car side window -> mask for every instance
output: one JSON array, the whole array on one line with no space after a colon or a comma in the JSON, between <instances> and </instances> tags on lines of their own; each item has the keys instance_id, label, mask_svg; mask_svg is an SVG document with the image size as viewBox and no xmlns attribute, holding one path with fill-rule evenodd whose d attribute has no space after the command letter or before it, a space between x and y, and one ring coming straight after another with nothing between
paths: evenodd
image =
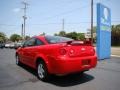
<instances>
[{"instance_id":1,"label":"car side window","mask_svg":"<svg viewBox=\"0 0 120 90\"><path fill-rule=\"evenodd\" d=\"M24 43L24 45L25 47L30 46L35 46L35 38L32 38L30 39Z\"/></svg>"},{"instance_id":2,"label":"car side window","mask_svg":"<svg viewBox=\"0 0 120 90\"><path fill-rule=\"evenodd\" d=\"M35 44L36 46L40 45L44 45L44 44L41 40L37 39L36 40Z\"/></svg>"}]
</instances>

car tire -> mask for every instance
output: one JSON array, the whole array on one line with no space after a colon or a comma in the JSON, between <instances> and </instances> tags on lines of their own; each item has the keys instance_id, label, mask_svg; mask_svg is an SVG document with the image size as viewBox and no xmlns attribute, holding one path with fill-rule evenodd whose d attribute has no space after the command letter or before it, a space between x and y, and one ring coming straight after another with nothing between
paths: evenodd
<instances>
[{"instance_id":1,"label":"car tire","mask_svg":"<svg viewBox=\"0 0 120 90\"><path fill-rule=\"evenodd\" d=\"M16 55L16 63L17 65L21 65L19 55Z\"/></svg>"},{"instance_id":2,"label":"car tire","mask_svg":"<svg viewBox=\"0 0 120 90\"><path fill-rule=\"evenodd\" d=\"M83 75L85 71L81 71L80 74Z\"/></svg>"},{"instance_id":3,"label":"car tire","mask_svg":"<svg viewBox=\"0 0 120 90\"><path fill-rule=\"evenodd\" d=\"M88 70L83 70L85 71L81 71L80 74L83 75L86 71L90 71Z\"/></svg>"},{"instance_id":4,"label":"car tire","mask_svg":"<svg viewBox=\"0 0 120 90\"><path fill-rule=\"evenodd\" d=\"M41 61L37 63L37 73L38 79L42 80L43 81L49 81L47 80L51 77L50 76L47 69L46 64L42 61Z\"/></svg>"}]
</instances>

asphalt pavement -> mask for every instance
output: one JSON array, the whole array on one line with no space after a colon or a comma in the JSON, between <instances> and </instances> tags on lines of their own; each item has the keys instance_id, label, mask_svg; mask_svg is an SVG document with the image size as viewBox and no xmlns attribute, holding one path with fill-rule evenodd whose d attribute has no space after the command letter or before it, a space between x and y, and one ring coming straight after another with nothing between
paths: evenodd
<instances>
[{"instance_id":1,"label":"asphalt pavement","mask_svg":"<svg viewBox=\"0 0 120 90\"><path fill-rule=\"evenodd\" d=\"M118 57L111 57L111 59L109 59L98 61L98 64L96 68L89 71L87 71L82 75L78 74L74 74L65 76L52 76L52 78L47 82L43 82L37 79L35 70L24 65L22 66L17 66L15 63L15 50L13 49L0 49L0 90L119 90L120 88L120 58Z\"/></svg>"}]
</instances>

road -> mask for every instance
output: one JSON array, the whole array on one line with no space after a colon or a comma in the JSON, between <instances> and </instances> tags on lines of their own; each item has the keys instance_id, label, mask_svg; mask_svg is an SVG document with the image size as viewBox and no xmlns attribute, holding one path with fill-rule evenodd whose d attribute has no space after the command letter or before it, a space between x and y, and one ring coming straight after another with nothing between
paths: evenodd
<instances>
[{"instance_id":1,"label":"road","mask_svg":"<svg viewBox=\"0 0 120 90\"><path fill-rule=\"evenodd\" d=\"M15 63L15 57L14 59L15 50L9 49L0 49L0 90L119 90L120 86L120 58L111 57L111 59L107 59L105 60L99 61L97 66L96 68L86 72L82 75L76 74L64 76L62 77L54 76L47 82L43 82L37 79L35 70L32 69L24 65L22 66L17 66Z\"/></svg>"}]
</instances>

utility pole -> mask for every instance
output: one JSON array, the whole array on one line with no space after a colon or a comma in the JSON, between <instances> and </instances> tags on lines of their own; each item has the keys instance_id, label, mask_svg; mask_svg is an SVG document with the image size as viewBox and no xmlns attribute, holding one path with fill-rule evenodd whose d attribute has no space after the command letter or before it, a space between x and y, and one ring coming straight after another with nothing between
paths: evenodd
<instances>
[{"instance_id":1,"label":"utility pole","mask_svg":"<svg viewBox=\"0 0 120 90\"><path fill-rule=\"evenodd\" d=\"M21 30L22 28L21 32L21 36L23 40L23 23L22 25L22 26Z\"/></svg>"},{"instance_id":2,"label":"utility pole","mask_svg":"<svg viewBox=\"0 0 120 90\"><path fill-rule=\"evenodd\" d=\"M23 21L24 21L23 26L24 30L23 31L23 37L25 40L25 36L26 26L26 18L27 20L26 11L28 3L25 1L22 2L22 3L24 6L23 11L24 9Z\"/></svg>"},{"instance_id":3,"label":"utility pole","mask_svg":"<svg viewBox=\"0 0 120 90\"><path fill-rule=\"evenodd\" d=\"M93 0L91 0L91 42L93 45Z\"/></svg>"},{"instance_id":4,"label":"utility pole","mask_svg":"<svg viewBox=\"0 0 120 90\"><path fill-rule=\"evenodd\" d=\"M62 29L64 32L64 18L62 21Z\"/></svg>"}]
</instances>

